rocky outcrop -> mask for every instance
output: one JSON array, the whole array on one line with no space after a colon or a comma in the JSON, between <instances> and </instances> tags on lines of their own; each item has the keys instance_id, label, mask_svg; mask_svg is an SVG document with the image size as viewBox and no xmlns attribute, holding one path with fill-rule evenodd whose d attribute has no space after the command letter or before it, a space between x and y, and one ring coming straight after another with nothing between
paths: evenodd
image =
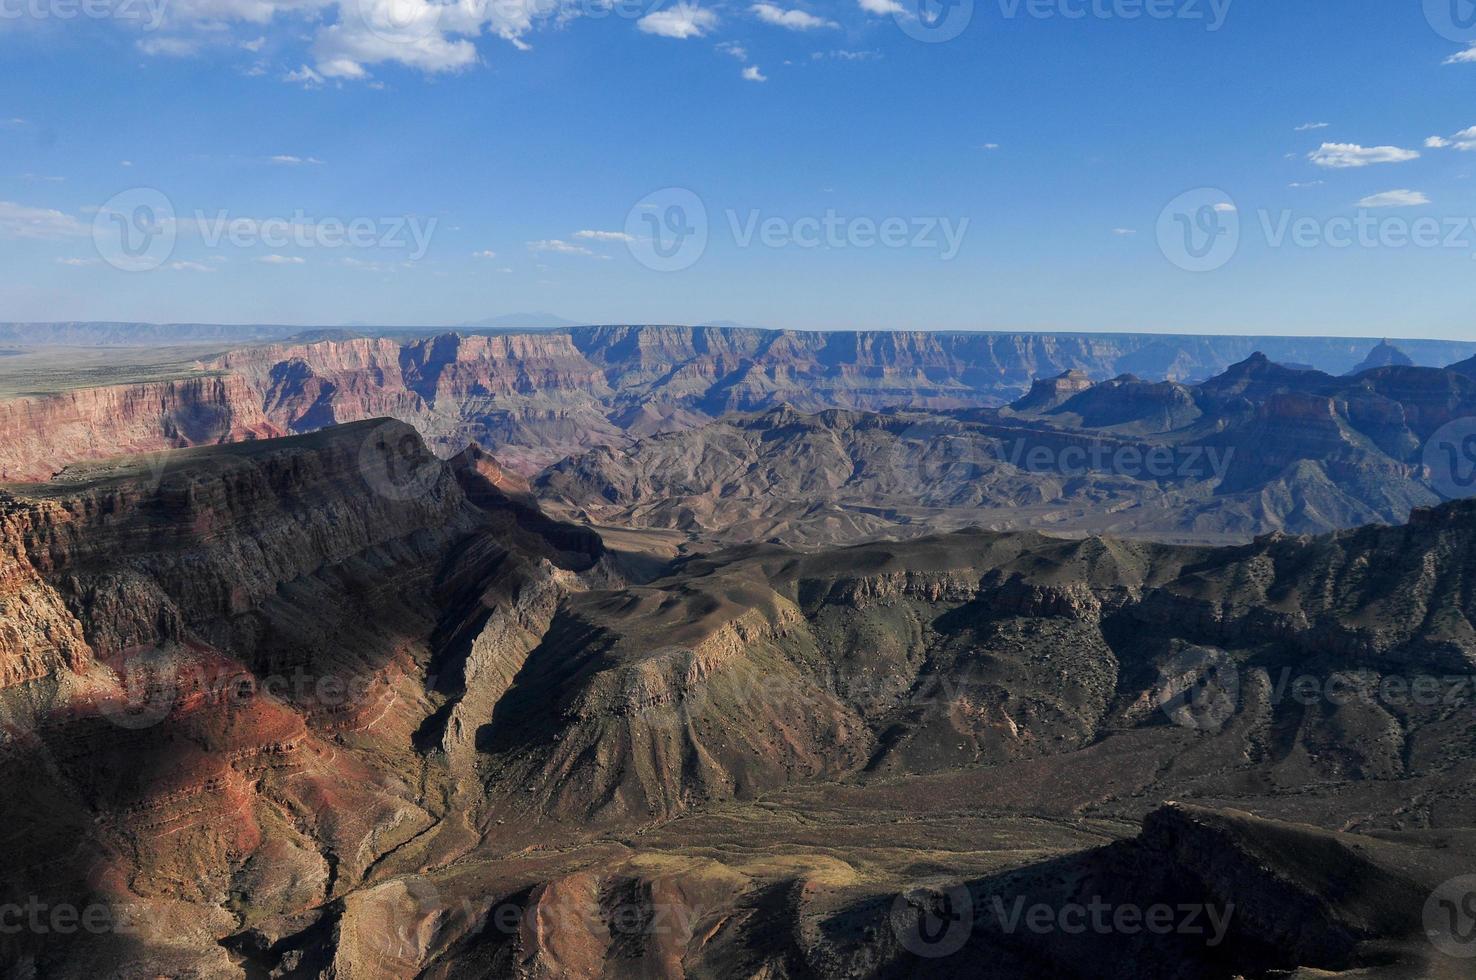
<instances>
[{"instance_id":1,"label":"rocky outcrop","mask_svg":"<svg viewBox=\"0 0 1476 980\"><path fill-rule=\"evenodd\" d=\"M402 422L375 420L294 438L241 443L71 467L50 483L12 486L0 499L0 776L15 788L0 813L28 847L8 852L0 871L8 887L45 901L133 914L139 926L126 944L107 931L64 949L29 931L0 938L7 962L31 961L43 976L61 967L110 973L138 964L230 974L222 946L295 932L318 917L322 906L358 886L383 857L438 828L457 784L456 769L429 768L415 741L429 720L457 703L434 679L438 669L467 675L457 625L517 614L517 597L551 575L574 576L559 565L593 566L599 540L573 527L564 533L525 503L468 497L454 473Z\"/></svg>"}]
</instances>

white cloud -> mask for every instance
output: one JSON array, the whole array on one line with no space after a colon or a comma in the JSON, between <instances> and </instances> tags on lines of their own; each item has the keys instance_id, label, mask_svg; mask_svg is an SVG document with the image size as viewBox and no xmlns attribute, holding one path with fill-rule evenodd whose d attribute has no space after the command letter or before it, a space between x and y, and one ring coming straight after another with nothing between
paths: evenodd
<instances>
[{"instance_id":1,"label":"white cloud","mask_svg":"<svg viewBox=\"0 0 1476 980\"><path fill-rule=\"evenodd\" d=\"M528 247L530 251L539 252L548 252L561 254L591 256L595 254L589 249L582 246L555 239L529 242Z\"/></svg>"},{"instance_id":2,"label":"white cloud","mask_svg":"<svg viewBox=\"0 0 1476 980\"><path fill-rule=\"evenodd\" d=\"M1407 162L1421 156L1417 151L1390 146L1365 147L1355 144L1323 143L1319 149L1309 154L1308 158L1316 165L1331 169L1359 168L1375 164Z\"/></svg>"},{"instance_id":3,"label":"white cloud","mask_svg":"<svg viewBox=\"0 0 1476 980\"><path fill-rule=\"evenodd\" d=\"M1222 213L1231 213L1237 211L1237 207L1233 203L1225 202L1220 202L1213 205L1214 211Z\"/></svg>"},{"instance_id":4,"label":"white cloud","mask_svg":"<svg viewBox=\"0 0 1476 980\"><path fill-rule=\"evenodd\" d=\"M489 259L496 258L497 253L494 251L488 250L474 251L471 256L478 258Z\"/></svg>"},{"instance_id":5,"label":"white cloud","mask_svg":"<svg viewBox=\"0 0 1476 980\"><path fill-rule=\"evenodd\" d=\"M46 175L31 173L25 173L20 175L19 179L29 182L57 183L64 182L66 178L61 176Z\"/></svg>"},{"instance_id":6,"label":"white cloud","mask_svg":"<svg viewBox=\"0 0 1476 980\"><path fill-rule=\"evenodd\" d=\"M169 264L168 268L175 271L185 271L209 273L213 273L217 270L201 263L190 261L174 261Z\"/></svg>"},{"instance_id":7,"label":"white cloud","mask_svg":"<svg viewBox=\"0 0 1476 980\"><path fill-rule=\"evenodd\" d=\"M759 67L754 64L743 69L742 73L742 77L746 80L757 82L766 82L768 79L761 71Z\"/></svg>"},{"instance_id":8,"label":"white cloud","mask_svg":"<svg viewBox=\"0 0 1476 980\"><path fill-rule=\"evenodd\" d=\"M1451 56L1446 59L1442 64L1449 65L1476 62L1476 44L1472 44L1469 48Z\"/></svg>"},{"instance_id":9,"label":"white cloud","mask_svg":"<svg viewBox=\"0 0 1476 980\"><path fill-rule=\"evenodd\" d=\"M1405 189L1401 189L1379 193L1366 197L1359 201L1357 206L1364 208L1408 207L1429 204L1429 199L1424 193Z\"/></svg>"},{"instance_id":10,"label":"white cloud","mask_svg":"<svg viewBox=\"0 0 1476 980\"><path fill-rule=\"evenodd\" d=\"M284 82L297 83L307 86L313 86L322 84L323 78L320 74L309 67L305 65L298 69L287 72L283 77Z\"/></svg>"},{"instance_id":11,"label":"white cloud","mask_svg":"<svg viewBox=\"0 0 1476 980\"><path fill-rule=\"evenodd\" d=\"M797 31L805 31L826 28L838 28L839 24L834 21L821 18L802 10L796 9L787 10L771 3L754 3L749 9L762 21L767 24Z\"/></svg>"},{"instance_id":12,"label":"white cloud","mask_svg":"<svg viewBox=\"0 0 1476 980\"><path fill-rule=\"evenodd\" d=\"M716 50L723 53L731 56L742 62L748 61L748 53L745 47L735 42L725 41L716 45Z\"/></svg>"},{"instance_id":13,"label":"white cloud","mask_svg":"<svg viewBox=\"0 0 1476 980\"><path fill-rule=\"evenodd\" d=\"M1325 122L1315 122L1299 125L1294 130L1298 132L1303 132L1321 129L1328 128L1330 124Z\"/></svg>"},{"instance_id":14,"label":"white cloud","mask_svg":"<svg viewBox=\"0 0 1476 980\"><path fill-rule=\"evenodd\" d=\"M574 237L582 239L610 242L629 242L635 240L624 232L615 231L581 230L576 232Z\"/></svg>"},{"instance_id":15,"label":"white cloud","mask_svg":"<svg viewBox=\"0 0 1476 980\"><path fill-rule=\"evenodd\" d=\"M263 36L250 41L242 42L240 47L249 52L256 53L262 50L266 43L266 38Z\"/></svg>"},{"instance_id":16,"label":"white cloud","mask_svg":"<svg viewBox=\"0 0 1476 980\"><path fill-rule=\"evenodd\" d=\"M1426 139L1424 144L1426 148L1435 149L1454 148L1461 151L1471 152L1476 150L1476 125L1454 134L1450 137L1433 136Z\"/></svg>"},{"instance_id":17,"label":"white cloud","mask_svg":"<svg viewBox=\"0 0 1476 980\"><path fill-rule=\"evenodd\" d=\"M1291 182L1288 186L1292 188L1307 188L1324 185L1326 181L1318 180L1302 182Z\"/></svg>"},{"instance_id":18,"label":"white cloud","mask_svg":"<svg viewBox=\"0 0 1476 980\"><path fill-rule=\"evenodd\" d=\"M293 155L275 155L269 158L270 163L292 166L303 165L321 165L323 161L315 157L300 157Z\"/></svg>"},{"instance_id":19,"label":"white cloud","mask_svg":"<svg viewBox=\"0 0 1476 980\"><path fill-rule=\"evenodd\" d=\"M0 201L0 237L16 239L56 239L84 235L88 233L87 227L73 217L58 210L30 207L7 201Z\"/></svg>"},{"instance_id":20,"label":"white cloud","mask_svg":"<svg viewBox=\"0 0 1476 980\"><path fill-rule=\"evenodd\" d=\"M94 265L99 263L101 259L91 258L84 258L67 257L56 259L57 264L73 267L84 267Z\"/></svg>"},{"instance_id":21,"label":"white cloud","mask_svg":"<svg viewBox=\"0 0 1476 980\"><path fill-rule=\"evenodd\" d=\"M299 256L285 256L277 254L271 254L260 258L256 261L266 264L276 265L295 264L304 264L305 260Z\"/></svg>"},{"instance_id":22,"label":"white cloud","mask_svg":"<svg viewBox=\"0 0 1476 980\"><path fill-rule=\"evenodd\" d=\"M133 162L130 160L123 160L118 164L122 167L129 168L133 166Z\"/></svg>"},{"instance_id":23,"label":"white cloud","mask_svg":"<svg viewBox=\"0 0 1476 980\"><path fill-rule=\"evenodd\" d=\"M718 22L718 15L712 11L701 8L693 3L680 2L668 9L655 11L637 20L637 28L644 33L676 39L686 39L703 36L715 28Z\"/></svg>"},{"instance_id":24,"label":"white cloud","mask_svg":"<svg viewBox=\"0 0 1476 980\"><path fill-rule=\"evenodd\" d=\"M981 148L988 151L999 150L1000 144L992 142L983 144Z\"/></svg>"},{"instance_id":25,"label":"white cloud","mask_svg":"<svg viewBox=\"0 0 1476 980\"><path fill-rule=\"evenodd\" d=\"M1136 229L1124 228L1115 228L1111 231L1117 236L1126 237L1132 236L1136 234Z\"/></svg>"},{"instance_id":26,"label":"white cloud","mask_svg":"<svg viewBox=\"0 0 1476 980\"><path fill-rule=\"evenodd\" d=\"M896 0L858 0L858 4L863 11L878 16L890 16L904 13L904 7Z\"/></svg>"}]
</instances>

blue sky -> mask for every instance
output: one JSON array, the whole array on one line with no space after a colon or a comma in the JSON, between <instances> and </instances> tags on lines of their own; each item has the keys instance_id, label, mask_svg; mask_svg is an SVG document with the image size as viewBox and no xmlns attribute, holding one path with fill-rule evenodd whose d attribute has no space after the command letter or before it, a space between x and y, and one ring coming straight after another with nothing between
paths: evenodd
<instances>
[{"instance_id":1,"label":"blue sky","mask_svg":"<svg viewBox=\"0 0 1476 980\"><path fill-rule=\"evenodd\" d=\"M71 16L84 0L0 0L0 319L452 324L516 311L547 310L581 322L736 322L799 328L1147 330L1469 338L1476 287L1476 182L1476 34L1444 21L1443 7L1372 0L1152 0L1153 17L1135 0L974 0L961 34L939 40L957 22L908 0L679 4L631 0L610 11L593 0L472 0L440 9L418 0L87 0L108 16ZM1190 272L1181 234L1226 245ZM147 254L119 253L122 235Z\"/></svg>"}]
</instances>

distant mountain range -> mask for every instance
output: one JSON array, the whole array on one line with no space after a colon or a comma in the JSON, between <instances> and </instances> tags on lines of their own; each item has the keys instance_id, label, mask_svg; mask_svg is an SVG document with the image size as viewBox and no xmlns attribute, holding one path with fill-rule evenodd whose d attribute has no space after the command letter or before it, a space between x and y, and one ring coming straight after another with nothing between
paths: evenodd
<instances>
[{"instance_id":1,"label":"distant mountain range","mask_svg":"<svg viewBox=\"0 0 1476 980\"><path fill-rule=\"evenodd\" d=\"M1334 375L1352 371L1386 346L1366 339L1262 336L1107 333L1048 333L896 331L896 336L936 338L937 349L987 370L998 368L1022 388L1037 378L1075 367L1101 380L1125 373L1184 381L1204 380L1257 351L1280 363L1312 367ZM554 313L511 313L454 326L390 326L358 323L334 327L280 325L164 324L113 322L0 323L0 342L17 345L134 346L189 343L242 344L295 339L308 340L353 337L424 337L453 331L580 330L691 331L694 337L733 334L755 337L837 338L824 346L843 349L846 337L887 337L891 331L775 331L718 320L698 327L642 326L581 326ZM1476 342L1405 339L1396 341L1398 351L1419 366L1441 366L1476 355ZM760 341L747 347L769 346L773 341Z\"/></svg>"}]
</instances>

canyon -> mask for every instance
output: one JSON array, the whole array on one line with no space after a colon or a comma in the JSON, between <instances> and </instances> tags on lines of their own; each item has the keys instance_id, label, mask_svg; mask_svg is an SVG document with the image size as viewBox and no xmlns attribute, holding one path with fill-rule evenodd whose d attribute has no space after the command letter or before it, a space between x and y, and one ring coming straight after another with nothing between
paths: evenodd
<instances>
[{"instance_id":1,"label":"canyon","mask_svg":"<svg viewBox=\"0 0 1476 980\"><path fill-rule=\"evenodd\" d=\"M1476 500L1460 499L1476 407L1476 358L1422 366L1393 348L1348 347L1347 371L1323 371L1212 343L1144 378L1119 368L1163 351L1100 339L918 334L803 334L730 328L607 327L459 335L273 338L166 364L131 354L127 384L69 384L0 400L0 800L10 846L0 858L0 959L23 977L1036 977L1466 976L1465 944L1450 918L1476 849ZM1114 916L1178 915L1175 929L1124 928Z\"/></svg>"},{"instance_id":2,"label":"canyon","mask_svg":"<svg viewBox=\"0 0 1476 980\"><path fill-rule=\"evenodd\" d=\"M607 545L595 531L544 516L518 480L477 449L443 461L408 424L379 418L310 433L75 465L47 483L9 485L0 496L0 703L10 848L0 875L18 907L81 910L99 928L5 933L3 955L35 976L873 976L1263 976L1294 969L1456 977L1460 966L1424 938L1426 901L1476 852L1471 675L1476 674L1476 504L1414 509L1409 523L1216 547L974 530L808 551L751 543L675 559L659 569ZM1218 932L1053 934L1019 927L1009 908L1092 901L1212 908ZM1450 678L1434 699L1411 694L1420 678ZM1304 696L1305 678L1359 697Z\"/></svg>"}]
</instances>

